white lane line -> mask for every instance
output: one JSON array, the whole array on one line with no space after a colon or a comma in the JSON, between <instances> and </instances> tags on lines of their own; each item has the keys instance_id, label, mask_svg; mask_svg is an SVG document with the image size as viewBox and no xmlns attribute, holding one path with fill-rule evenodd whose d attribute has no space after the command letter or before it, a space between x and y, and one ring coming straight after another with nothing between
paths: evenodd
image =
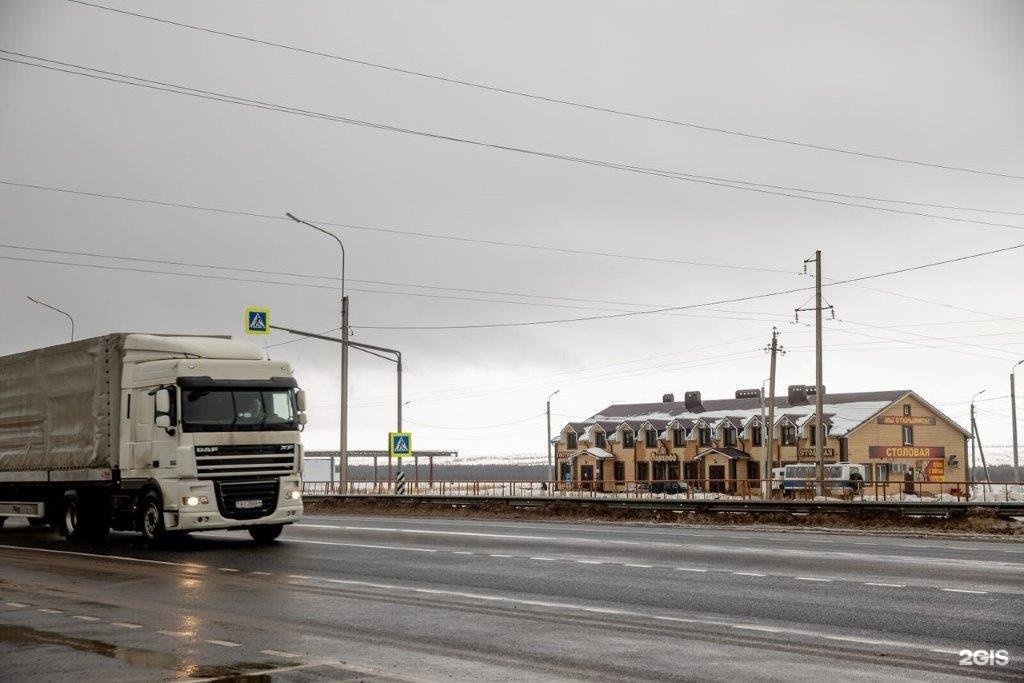
<instances>
[{"instance_id":1,"label":"white lane line","mask_svg":"<svg viewBox=\"0 0 1024 683\"><path fill-rule=\"evenodd\" d=\"M874 586L879 587L884 587L903 588L907 587L905 585L889 583L871 582L865 582L864 585Z\"/></svg>"},{"instance_id":2,"label":"white lane line","mask_svg":"<svg viewBox=\"0 0 1024 683\"><path fill-rule=\"evenodd\" d=\"M795 580L807 581L818 582L831 582L834 580L830 579L813 577L806 577L796 576Z\"/></svg>"},{"instance_id":3,"label":"white lane line","mask_svg":"<svg viewBox=\"0 0 1024 683\"><path fill-rule=\"evenodd\" d=\"M765 574L750 572L732 572L733 575L742 576L761 577L765 577Z\"/></svg>"},{"instance_id":4,"label":"white lane line","mask_svg":"<svg viewBox=\"0 0 1024 683\"><path fill-rule=\"evenodd\" d=\"M304 528L312 528L335 529L341 529L344 528L338 525L315 524L297 523L293 526Z\"/></svg>"},{"instance_id":5,"label":"white lane line","mask_svg":"<svg viewBox=\"0 0 1024 683\"><path fill-rule=\"evenodd\" d=\"M251 571L250 574L257 575L266 576L270 576L274 575L270 572L258 571Z\"/></svg>"},{"instance_id":6,"label":"white lane line","mask_svg":"<svg viewBox=\"0 0 1024 683\"><path fill-rule=\"evenodd\" d=\"M240 644L235 642L222 640L212 639L206 639L205 642L225 647L240 647Z\"/></svg>"},{"instance_id":7,"label":"white lane line","mask_svg":"<svg viewBox=\"0 0 1024 683\"><path fill-rule=\"evenodd\" d=\"M262 650L261 653L271 656L275 656L287 658L300 658L303 656L301 655L283 651L273 650Z\"/></svg>"},{"instance_id":8,"label":"white lane line","mask_svg":"<svg viewBox=\"0 0 1024 683\"><path fill-rule=\"evenodd\" d=\"M132 623L124 622L111 622L112 626L131 629L137 629L142 628L142 625Z\"/></svg>"},{"instance_id":9,"label":"white lane line","mask_svg":"<svg viewBox=\"0 0 1024 683\"><path fill-rule=\"evenodd\" d=\"M584 564L599 565L603 564L603 562L602 561L590 560L575 560L575 562Z\"/></svg>"},{"instance_id":10,"label":"white lane line","mask_svg":"<svg viewBox=\"0 0 1024 683\"><path fill-rule=\"evenodd\" d=\"M234 568L229 568L219 567L218 569L219 571L228 572L238 572L241 570Z\"/></svg>"},{"instance_id":11,"label":"white lane line","mask_svg":"<svg viewBox=\"0 0 1024 683\"><path fill-rule=\"evenodd\" d=\"M452 554L459 555L474 555L474 553L469 551L452 551Z\"/></svg>"},{"instance_id":12,"label":"white lane line","mask_svg":"<svg viewBox=\"0 0 1024 683\"><path fill-rule=\"evenodd\" d=\"M746 630L750 630L768 632L776 633L780 632L780 629L771 627L760 626L748 624L734 624L733 628Z\"/></svg>"},{"instance_id":13,"label":"white lane line","mask_svg":"<svg viewBox=\"0 0 1024 683\"><path fill-rule=\"evenodd\" d=\"M306 580L310 579L310 577L305 575L288 575L287 578Z\"/></svg>"},{"instance_id":14,"label":"white lane line","mask_svg":"<svg viewBox=\"0 0 1024 683\"><path fill-rule=\"evenodd\" d=\"M495 558L514 558L514 555L498 554L491 554L488 556Z\"/></svg>"},{"instance_id":15,"label":"white lane line","mask_svg":"<svg viewBox=\"0 0 1024 683\"><path fill-rule=\"evenodd\" d=\"M904 643L883 641L871 639L847 636L822 635L824 639L848 642L853 642L861 644L903 647L910 647L917 648L917 645Z\"/></svg>"},{"instance_id":16,"label":"white lane line","mask_svg":"<svg viewBox=\"0 0 1024 683\"><path fill-rule=\"evenodd\" d=\"M28 605L23 603L13 602L8 602L4 604L9 607L18 608L24 608L30 606Z\"/></svg>"},{"instance_id":17,"label":"white lane line","mask_svg":"<svg viewBox=\"0 0 1024 683\"><path fill-rule=\"evenodd\" d=\"M141 563L192 568L206 568L205 565L193 563L185 563L139 558L126 556L91 553L76 551L58 550L41 548L10 545L0 545L0 548L5 549L79 556Z\"/></svg>"},{"instance_id":18,"label":"white lane line","mask_svg":"<svg viewBox=\"0 0 1024 683\"><path fill-rule=\"evenodd\" d=\"M192 636L196 635L192 632L174 631L162 630L158 630L157 633L164 635L175 637L184 638L194 637Z\"/></svg>"},{"instance_id":19,"label":"white lane line","mask_svg":"<svg viewBox=\"0 0 1024 683\"><path fill-rule=\"evenodd\" d=\"M343 547L350 547L370 549L392 550L399 551L418 552L433 553L440 552L436 549L430 548L421 548L398 546L391 546L375 544L364 544L343 542L325 541L318 541L302 539L294 539L288 538L288 543L310 544Z\"/></svg>"},{"instance_id":20,"label":"white lane line","mask_svg":"<svg viewBox=\"0 0 1024 683\"><path fill-rule=\"evenodd\" d=\"M541 561L552 562L559 561L555 558L541 557L530 557L529 559L537 561Z\"/></svg>"},{"instance_id":21,"label":"white lane line","mask_svg":"<svg viewBox=\"0 0 1024 683\"><path fill-rule=\"evenodd\" d=\"M72 618L91 622L99 621L98 617L86 615L73 615Z\"/></svg>"},{"instance_id":22,"label":"white lane line","mask_svg":"<svg viewBox=\"0 0 1024 683\"><path fill-rule=\"evenodd\" d=\"M988 591L977 590L961 589L943 588L939 590L946 592L960 593L973 594L987 594Z\"/></svg>"},{"instance_id":23,"label":"white lane line","mask_svg":"<svg viewBox=\"0 0 1024 683\"><path fill-rule=\"evenodd\" d=\"M935 653L955 655L959 655L959 651L935 648L930 649L930 651Z\"/></svg>"},{"instance_id":24,"label":"white lane line","mask_svg":"<svg viewBox=\"0 0 1024 683\"><path fill-rule=\"evenodd\" d=\"M682 571L702 573L705 573L709 570L705 569L693 568L680 567L676 567L677 570Z\"/></svg>"},{"instance_id":25,"label":"white lane line","mask_svg":"<svg viewBox=\"0 0 1024 683\"><path fill-rule=\"evenodd\" d=\"M637 568L653 568L653 566L651 565L639 564L627 563L626 563L622 566Z\"/></svg>"},{"instance_id":26,"label":"white lane line","mask_svg":"<svg viewBox=\"0 0 1024 683\"><path fill-rule=\"evenodd\" d=\"M59 614L63 613L63 610L47 608L38 608L37 611L48 614Z\"/></svg>"}]
</instances>

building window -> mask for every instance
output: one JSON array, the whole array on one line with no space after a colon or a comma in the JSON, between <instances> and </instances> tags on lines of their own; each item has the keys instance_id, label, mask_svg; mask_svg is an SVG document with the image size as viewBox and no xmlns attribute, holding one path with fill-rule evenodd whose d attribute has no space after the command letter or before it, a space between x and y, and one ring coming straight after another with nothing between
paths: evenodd
<instances>
[{"instance_id":1,"label":"building window","mask_svg":"<svg viewBox=\"0 0 1024 683\"><path fill-rule=\"evenodd\" d=\"M571 431L567 433L567 449L576 449L578 444L577 434Z\"/></svg>"},{"instance_id":2,"label":"building window","mask_svg":"<svg viewBox=\"0 0 1024 683\"><path fill-rule=\"evenodd\" d=\"M747 466L747 480L760 480L760 465L758 462L748 461Z\"/></svg>"},{"instance_id":3,"label":"building window","mask_svg":"<svg viewBox=\"0 0 1024 683\"><path fill-rule=\"evenodd\" d=\"M701 427L699 430L699 444L703 447L707 447L712 445L711 434L711 429L706 427Z\"/></svg>"},{"instance_id":4,"label":"building window","mask_svg":"<svg viewBox=\"0 0 1024 683\"><path fill-rule=\"evenodd\" d=\"M683 429L677 428L673 430L673 447L677 448L681 448L685 446L685 433Z\"/></svg>"},{"instance_id":5,"label":"building window","mask_svg":"<svg viewBox=\"0 0 1024 683\"><path fill-rule=\"evenodd\" d=\"M635 443L635 434L631 431L628 430L623 432L623 446L626 448L630 448L634 447Z\"/></svg>"},{"instance_id":6,"label":"building window","mask_svg":"<svg viewBox=\"0 0 1024 683\"><path fill-rule=\"evenodd\" d=\"M903 415L906 416L910 416L911 414L911 405L909 404L904 404L903 407Z\"/></svg>"},{"instance_id":7,"label":"building window","mask_svg":"<svg viewBox=\"0 0 1024 683\"><path fill-rule=\"evenodd\" d=\"M657 430L649 428L645 432L645 446L648 448L655 448L657 445Z\"/></svg>"},{"instance_id":8,"label":"building window","mask_svg":"<svg viewBox=\"0 0 1024 683\"><path fill-rule=\"evenodd\" d=\"M752 445L757 446L762 446L762 430L760 426L751 428L751 439Z\"/></svg>"},{"instance_id":9,"label":"building window","mask_svg":"<svg viewBox=\"0 0 1024 683\"><path fill-rule=\"evenodd\" d=\"M815 446L817 442L817 438L818 430L817 425L810 425L810 445Z\"/></svg>"},{"instance_id":10,"label":"building window","mask_svg":"<svg viewBox=\"0 0 1024 683\"><path fill-rule=\"evenodd\" d=\"M649 478L649 464L646 462L638 462L636 466L637 468L637 480L642 481L647 481Z\"/></svg>"},{"instance_id":11,"label":"building window","mask_svg":"<svg viewBox=\"0 0 1024 683\"><path fill-rule=\"evenodd\" d=\"M620 483L625 481L625 462L614 462L614 479Z\"/></svg>"},{"instance_id":12,"label":"building window","mask_svg":"<svg viewBox=\"0 0 1024 683\"><path fill-rule=\"evenodd\" d=\"M782 445L791 446L796 444L796 434L795 427L791 425L781 426L781 431Z\"/></svg>"},{"instance_id":13,"label":"building window","mask_svg":"<svg viewBox=\"0 0 1024 683\"><path fill-rule=\"evenodd\" d=\"M908 425L902 426L902 437L904 446L908 446L913 445L913 427Z\"/></svg>"},{"instance_id":14,"label":"building window","mask_svg":"<svg viewBox=\"0 0 1024 683\"><path fill-rule=\"evenodd\" d=\"M602 431L595 431L595 443L596 447L601 448L606 448L606 434Z\"/></svg>"},{"instance_id":15,"label":"building window","mask_svg":"<svg viewBox=\"0 0 1024 683\"><path fill-rule=\"evenodd\" d=\"M731 427L726 427L724 430L724 440L725 446L730 447L734 447L736 444L736 430Z\"/></svg>"},{"instance_id":16,"label":"building window","mask_svg":"<svg viewBox=\"0 0 1024 683\"><path fill-rule=\"evenodd\" d=\"M560 466L560 479L563 481L570 481L572 477L571 472L572 472L570 463L566 462L562 462Z\"/></svg>"}]
</instances>

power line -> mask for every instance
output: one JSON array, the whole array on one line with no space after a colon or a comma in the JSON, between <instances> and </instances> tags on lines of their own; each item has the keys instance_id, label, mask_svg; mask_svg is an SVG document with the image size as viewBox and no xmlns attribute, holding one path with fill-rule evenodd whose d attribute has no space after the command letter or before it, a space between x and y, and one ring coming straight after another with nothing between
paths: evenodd
<instances>
[{"instance_id":1,"label":"power line","mask_svg":"<svg viewBox=\"0 0 1024 683\"><path fill-rule=\"evenodd\" d=\"M184 23L79 0L68 0L73 3L137 18L300 53L339 61L370 68L498 93L515 96L628 118L688 128L708 132L791 146L892 162L959 172L1021 180L1024 176L910 159L818 144L677 120L664 117L590 104L482 83L465 80L454 77L402 68L266 40L247 35L220 31L207 27Z\"/></svg>"},{"instance_id":2,"label":"power line","mask_svg":"<svg viewBox=\"0 0 1024 683\"><path fill-rule=\"evenodd\" d=\"M438 140L616 170L683 181L693 183L813 202L963 223L1024 230L1023 226L949 216L804 195L753 186L743 181L716 181L709 177L675 171L651 168L542 151L407 128L298 108L178 85L34 56L1 49L0 53L16 55L51 64L59 64L79 71L0 56L0 61L30 66L57 72L165 92L318 119Z\"/></svg>"}]
</instances>

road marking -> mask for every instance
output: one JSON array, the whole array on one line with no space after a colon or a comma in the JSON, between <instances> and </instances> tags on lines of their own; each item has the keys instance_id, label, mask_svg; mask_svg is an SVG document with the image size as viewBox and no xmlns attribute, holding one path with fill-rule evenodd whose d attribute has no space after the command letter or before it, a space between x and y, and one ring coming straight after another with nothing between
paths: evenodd
<instances>
[{"instance_id":1,"label":"road marking","mask_svg":"<svg viewBox=\"0 0 1024 683\"><path fill-rule=\"evenodd\" d=\"M59 550L11 545L0 545L0 548L6 549L70 555L141 563L192 568L206 568L206 566L200 564L175 562L131 557L127 556L99 554L76 551Z\"/></svg>"},{"instance_id":2,"label":"road marking","mask_svg":"<svg viewBox=\"0 0 1024 683\"><path fill-rule=\"evenodd\" d=\"M575 562L580 563L586 564L597 565L603 564L603 562L602 561L590 560L575 560Z\"/></svg>"},{"instance_id":3,"label":"road marking","mask_svg":"<svg viewBox=\"0 0 1024 683\"><path fill-rule=\"evenodd\" d=\"M864 585L874 586L879 587L886 587L903 588L907 587L905 585L888 583L869 582L865 582Z\"/></svg>"},{"instance_id":4,"label":"road marking","mask_svg":"<svg viewBox=\"0 0 1024 683\"><path fill-rule=\"evenodd\" d=\"M863 638L847 636L841 636L823 635L822 637L826 639L847 642L853 642L863 644L901 647L918 648L919 646L907 643L891 642Z\"/></svg>"},{"instance_id":5,"label":"road marking","mask_svg":"<svg viewBox=\"0 0 1024 683\"><path fill-rule=\"evenodd\" d=\"M988 591L975 590L963 589L943 588L939 590L947 592L961 593L972 594L987 594Z\"/></svg>"},{"instance_id":6,"label":"road marking","mask_svg":"<svg viewBox=\"0 0 1024 683\"><path fill-rule=\"evenodd\" d=\"M225 647L239 647L241 644L235 642L222 640L212 639L207 639L205 642Z\"/></svg>"},{"instance_id":7,"label":"road marking","mask_svg":"<svg viewBox=\"0 0 1024 683\"><path fill-rule=\"evenodd\" d=\"M275 656L289 658L301 658L302 655L287 652L283 651L271 650L262 650L261 653L271 656Z\"/></svg>"},{"instance_id":8,"label":"road marking","mask_svg":"<svg viewBox=\"0 0 1024 683\"><path fill-rule=\"evenodd\" d=\"M228 572L237 572L241 571L239 570L240 569L219 567L218 569L219 571Z\"/></svg>"},{"instance_id":9,"label":"road marking","mask_svg":"<svg viewBox=\"0 0 1024 683\"><path fill-rule=\"evenodd\" d=\"M707 569L690 568L682 567L676 567L677 570L682 571L704 573L708 571Z\"/></svg>"},{"instance_id":10,"label":"road marking","mask_svg":"<svg viewBox=\"0 0 1024 683\"><path fill-rule=\"evenodd\" d=\"M39 608L36 610L43 613L52 614L59 614L63 613L63 610L47 608Z\"/></svg>"},{"instance_id":11,"label":"road marking","mask_svg":"<svg viewBox=\"0 0 1024 683\"><path fill-rule=\"evenodd\" d=\"M474 555L474 553L469 551L452 551L452 554L461 555Z\"/></svg>"},{"instance_id":12,"label":"road marking","mask_svg":"<svg viewBox=\"0 0 1024 683\"><path fill-rule=\"evenodd\" d=\"M306 580L310 579L310 577L305 575L288 575L287 578Z\"/></svg>"},{"instance_id":13,"label":"road marking","mask_svg":"<svg viewBox=\"0 0 1024 683\"><path fill-rule=\"evenodd\" d=\"M16 608L24 608L30 606L28 605L23 603L13 602L8 602L7 601L6 606Z\"/></svg>"},{"instance_id":14,"label":"road marking","mask_svg":"<svg viewBox=\"0 0 1024 683\"><path fill-rule=\"evenodd\" d=\"M749 572L732 572L733 575L743 576L760 577L765 577L765 574Z\"/></svg>"},{"instance_id":15,"label":"road marking","mask_svg":"<svg viewBox=\"0 0 1024 683\"><path fill-rule=\"evenodd\" d=\"M797 580L817 582L832 582L832 579L819 578L813 577L804 577L798 576L793 578Z\"/></svg>"},{"instance_id":16,"label":"road marking","mask_svg":"<svg viewBox=\"0 0 1024 683\"><path fill-rule=\"evenodd\" d=\"M514 556L512 555L500 554L491 554L488 556L495 558L514 558Z\"/></svg>"},{"instance_id":17,"label":"road marking","mask_svg":"<svg viewBox=\"0 0 1024 683\"><path fill-rule=\"evenodd\" d=\"M99 617L84 615L73 615L73 618L81 620L86 621L92 622L99 621Z\"/></svg>"},{"instance_id":18,"label":"road marking","mask_svg":"<svg viewBox=\"0 0 1024 683\"><path fill-rule=\"evenodd\" d=\"M390 550L416 552L422 552L435 553L439 550L430 548L420 548L371 544L363 544L343 542L325 541L318 541L302 539L288 539L288 543L312 544L332 546Z\"/></svg>"},{"instance_id":19,"label":"road marking","mask_svg":"<svg viewBox=\"0 0 1024 683\"><path fill-rule=\"evenodd\" d=\"M734 624L733 628L746 630L750 630L768 632L776 633L780 632L780 629L771 627L760 626L747 624Z\"/></svg>"},{"instance_id":20,"label":"road marking","mask_svg":"<svg viewBox=\"0 0 1024 683\"><path fill-rule=\"evenodd\" d=\"M304 528L313 528L336 529L340 529L344 527L337 525L311 524L301 523L301 524L297 523L293 526Z\"/></svg>"},{"instance_id":21,"label":"road marking","mask_svg":"<svg viewBox=\"0 0 1024 683\"><path fill-rule=\"evenodd\" d=\"M269 572L259 571L251 571L250 574L257 575L268 576L272 576L273 574Z\"/></svg>"},{"instance_id":22,"label":"road marking","mask_svg":"<svg viewBox=\"0 0 1024 683\"><path fill-rule=\"evenodd\" d=\"M184 638L192 637L196 634L193 632L173 631L163 630L159 630L157 633L170 636Z\"/></svg>"},{"instance_id":23,"label":"road marking","mask_svg":"<svg viewBox=\"0 0 1024 683\"><path fill-rule=\"evenodd\" d=\"M547 561L551 562L556 561L558 560L554 558L542 557L530 557L531 560L540 561Z\"/></svg>"},{"instance_id":24,"label":"road marking","mask_svg":"<svg viewBox=\"0 0 1024 683\"><path fill-rule=\"evenodd\" d=\"M653 568L651 565L627 563L622 566L637 568Z\"/></svg>"},{"instance_id":25,"label":"road marking","mask_svg":"<svg viewBox=\"0 0 1024 683\"><path fill-rule=\"evenodd\" d=\"M142 625L132 623L122 622L111 622L111 625L114 626L123 628L136 629L142 628Z\"/></svg>"},{"instance_id":26,"label":"road marking","mask_svg":"<svg viewBox=\"0 0 1024 683\"><path fill-rule=\"evenodd\" d=\"M945 654L958 655L960 651L935 648L929 650L936 653Z\"/></svg>"}]
</instances>

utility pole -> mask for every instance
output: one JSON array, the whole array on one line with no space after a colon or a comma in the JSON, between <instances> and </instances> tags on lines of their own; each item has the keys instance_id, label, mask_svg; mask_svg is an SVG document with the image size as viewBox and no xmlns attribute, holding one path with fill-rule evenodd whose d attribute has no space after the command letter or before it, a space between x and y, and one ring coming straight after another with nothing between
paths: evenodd
<instances>
[{"instance_id":1,"label":"utility pole","mask_svg":"<svg viewBox=\"0 0 1024 683\"><path fill-rule=\"evenodd\" d=\"M551 435L551 398L559 393L560 389L551 393L547 399L546 406L547 425L546 432L546 437L549 477L549 481L555 482L555 468L552 454Z\"/></svg>"},{"instance_id":2,"label":"utility pole","mask_svg":"<svg viewBox=\"0 0 1024 683\"><path fill-rule=\"evenodd\" d=\"M1023 359L1012 367L1010 375L1010 390L1011 412L1012 435L1013 455L1013 464L1014 480L1019 483L1021 480L1021 474L1019 466L1018 443L1018 430L1016 412L1015 383L1015 371L1017 367L1024 363Z\"/></svg>"},{"instance_id":3,"label":"utility pole","mask_svg":"<svg viewBox=\"0 0 1024 683\"><path fill-rule=\"evenodd\" d=\"M762 498L766 499L770 497L771 475L771 468L769 442L770 444L770 431L765 428L765 405L766 401L765 388L765 384L770 381L770 378L762 381L760 392L760 421L762 448L761 459Z\"/></svg>"},{"instance_id":4,"label":"utility pole","mask_svg":"<svg viewBox=\"0 0 1024 683\"><path fill-rule=\"evenodd\" d=\"M773 325L772 332L772 338L770 348L770 365L768 411L767 425L763 425L764 432L764 437L769 445L769 449L768 468L766 472L766 478L770 478L771 463L774 459L774 423L776 375L777 356L780 350L777 339L778 335L778 330ZM779 456L779 464L781 467L781 450Z\"/></svg>"},{"instance_id":5,"label":"utility pole","mask_svg":"<svg viewBox=\"0 0 1024 683\"><path fill-rule=\"evenodd\" d=\"M972 466L971 481L974 482L974 469L976 466L974 459L974 448L976 442L978 452L981 457L985 477L986 485L991 482L989 475L978 428L975 415L975 399L987 390L982 389L972 397L970 408L970 415L972 438Z\"/></svg>"},{"instance_id":6,"label":"utility pole","mask_svg":"<svg viewBox=\"0 0 1024 683\"><path fill-rule=\"evenodd\" d=\"M815 458L817 465L817 495L823 495L825 490L824 481L825 476L824 467L824 447L825 435L824 422L822 414L824 393L823 376L823 313L824 309L822 297L822 258L821 251L817 250L814 257L804 260L805 273L807 264L813 262L815 266L815 304L813 308L815 315L815 419L814 430ZM834 319L834 308L829 304L830 309ZM797 316L800 311L809 309L797 309Z\"/></svg>"},{"instance_id":7,"label":"utility pole","mask_svg":"<svg viewBox=\"0 0 1024 683\"><path fill-rule=\"evenodd\" d=\"M346 278L346 251L343 243L337 235L320 227L286 212L286 216L296 222L312 228L330 237L336 241L341 251L341 332L342 340L341 347L339 437L339 481L347 490L348 476L348 460L347 435L348 413L348 361L349 313L348 298L345 292ZM334 469L334 460L332 455L330 466L330 489L334 489L335 474Z\"/></svg>"}]
</instances>

